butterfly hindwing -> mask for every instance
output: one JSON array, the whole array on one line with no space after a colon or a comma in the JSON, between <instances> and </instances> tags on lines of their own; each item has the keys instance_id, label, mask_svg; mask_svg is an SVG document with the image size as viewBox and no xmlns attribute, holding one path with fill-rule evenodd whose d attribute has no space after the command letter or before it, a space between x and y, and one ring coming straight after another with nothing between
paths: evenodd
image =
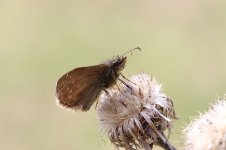
<instances>
[{"instance_id":1,"label":"butterfly hindwing","mask_svg":"<svg viewBox=\"0 0 226 150\"><path fill-rule=\"evenodd\" d=\"M59 101L59 104L63 105L65 107L72 108L75 110L80 109L83 111L87 111L98 97L103 87L103 84L104 80L101 80L101 76L107 72L109 68L107 65L102 64L100 65L77 68L65 74L58 80L56 90L56 94Z\"/></svg>"}]
</instances>

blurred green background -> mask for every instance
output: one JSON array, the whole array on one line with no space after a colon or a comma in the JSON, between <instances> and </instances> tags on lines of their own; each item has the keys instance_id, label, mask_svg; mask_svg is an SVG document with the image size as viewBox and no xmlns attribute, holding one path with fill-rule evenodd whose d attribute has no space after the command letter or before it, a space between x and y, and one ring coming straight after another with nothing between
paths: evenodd
<instances>
[{"instance_id":1,"label":"blurred green background","mask_svg":"<svg viewBox=\"0 0 226 150\"><path fill-rule=\"evenodd\" d=\"M1 103L0 108L1 123L0 128L0 145L3 150L87 150L104 150L115 149L101 133L94 107L88 113L66 111L58 107L55 102L55 83L61 75L74 68L80 66L95 65L124 52L138 46L142 48L142 52L134 52L132 56L128 55L128 63L122 73L129 78L133 75L142 72L155 76L158 81L163 84L164 92L174 100L176 112L180 119L174 122L174 127L170 140L177 147L182 147L181 129L190 121L190 117L207 110L209 103L222 96L226 90L226 15L226 1L196 0L185 1L175 0L167 1L137 0L123 1L117 0L75 1L69 0L65 1L55 0L2 0L0 4L0 82Z\"/></svg>"}]
</instances>

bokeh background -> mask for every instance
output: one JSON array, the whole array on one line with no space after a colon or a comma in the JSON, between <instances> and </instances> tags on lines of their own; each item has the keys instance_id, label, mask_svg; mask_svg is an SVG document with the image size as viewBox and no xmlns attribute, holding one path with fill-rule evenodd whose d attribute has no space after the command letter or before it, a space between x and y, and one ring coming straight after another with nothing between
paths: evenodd
<instances>
[{"instance_id":1,"label":"bokeh background","mask_svg":"<svg viewBox=\"0 0 226 150\"><path fill-rule=\"evenodd\" d=\"M175 107L179 120L175 121L170 140L175 145L179 148L183 147L183 141L181 131L185 124L189 122L191 117L207 110L209 105L218 97L222 97L226 89L226 8L226 1L198 0L191 0L187 1L175 0L168 1L138 0L123 1L117 0L86 0L82 1L72 0L63 1L59 0L1 0L0 5L0 95L0 116L1 120L0 129L0 149L5 150L103 150L114 149L106 137L101 134L97 116L94 107L88 112L70 112L57 107L55 100L55 85L58 78L63 74L75 67L93 65L97 64L138 46L142 48L142 52L134 52L132 56L128 55L128 63L122 73L129 78L133 75L142 72L155 76L158 81L163 84L164 92L174 100Z\"/></svg>"}]
</instances>

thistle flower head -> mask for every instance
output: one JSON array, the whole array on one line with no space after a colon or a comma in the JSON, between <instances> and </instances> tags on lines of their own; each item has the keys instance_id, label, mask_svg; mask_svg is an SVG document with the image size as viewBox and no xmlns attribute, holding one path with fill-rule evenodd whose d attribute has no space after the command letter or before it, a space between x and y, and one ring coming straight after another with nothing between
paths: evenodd
<instances>
[{"instance_id":1,"label":"thistle flower head","mask_svg":"<svg viewBox=\"0 0 226 150\"><path fill-rule=\"evenodd\" d=\"M209 108L208 112L202 114L196 119L188 125L186 129L184 130L185 138L185 150L197 150L225 150L226 148L226 102L224 97L224 100L219 100Z\"/></svg>"},{"instance_id":2,"label":"thistle flower head","mask_svg":"<svg viewBox=\"0 0 226 150\"><path fill-rule=\"evenodd\" d=\"M161 90L161 85L157 83L155 79L150 77L144 73L139 75L133 76L130 80L131 83L127 82L130 86L130 87L124 83L125 84L120 84L104 93L100 97L99 104L97 110L101 126L104 132L106 132L111 142L117 147L123 147L128 150L141 148L146 150L151 149L154 144L158 145L166 149L176 149L168 143L166 138L163 132L167 129L170 130L171 126L171 120L175 118L175 114L172 100L165 95Z\"/></svg>"}]
</instances>

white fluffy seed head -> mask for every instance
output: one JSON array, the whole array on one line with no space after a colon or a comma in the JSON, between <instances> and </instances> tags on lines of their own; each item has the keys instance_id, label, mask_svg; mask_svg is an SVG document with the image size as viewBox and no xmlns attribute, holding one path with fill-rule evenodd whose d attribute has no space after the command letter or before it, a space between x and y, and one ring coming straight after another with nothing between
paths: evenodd
<instances>
[{"instance_id":1,"label":"white fluffy seed head","mask_svg":"<svg viewBox=\"0 0 226 150\"><path fill-rule=\"evenodd\" d=\"M134 76L129 80L133 83L126 82L132 87L130 88L124 84L119 84L113 88L104 93L100 97L99 104L97 110L101 126L103 131L106 132L112 143L116 145L116 147L123 147L127 149L136 149L138 148L151 149L153 144L159 145L163 147L171 147L171 150L175 148L169 144L163 133L167 129L169 130L171 127L171 120L175 118L175 114L172 100L165 95L161 90L161 85L157 83L155 79L150 77L145 74L142 74Z\"/></svg>"},{"instance_id":2,"label":"white fluffy seed head","mask_svg":"<svg viewBox=\"0 0 226 150\"><path fill-rule=\"evenodd\" d=\"M226 101L225 97L224 99L220 99L214 104L209 108L208 112L201 114L198 118L193 120L187 127L184 131L185 139L185 150L225 150L226 148Z\"/></svg>"}]
</instances>

